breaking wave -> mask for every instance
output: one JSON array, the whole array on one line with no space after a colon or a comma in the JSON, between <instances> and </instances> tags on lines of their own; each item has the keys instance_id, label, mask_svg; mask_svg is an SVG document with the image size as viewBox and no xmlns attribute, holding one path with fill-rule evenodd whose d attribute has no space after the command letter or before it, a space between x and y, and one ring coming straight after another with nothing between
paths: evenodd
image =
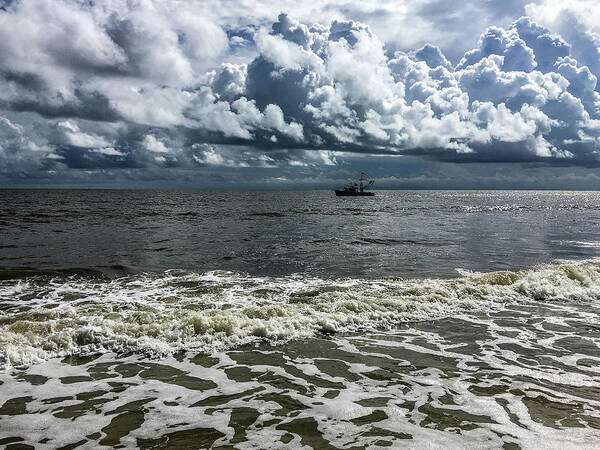
<instances>
[{"instance_id":1,"label":"breaking wave","mask_svg":"<svg viewBox=\"0 0 600 450\"><path fill-rule=\"evenodd\" d=\"M540 266L529 270L482 273L461 272L459 277L452 279L345 279L328 280L301 276L280 277L257 277L227 272L198 273L177 271L129 274L115 278L77 274L30 275L0 281L0 367L27 365L56 356L113 351L143 353L159 356L182 351L212 351L263 340L275 343L322 333L347 332L369 329L389 329L403 322L420 321L495 309L512 302L597 302L600 298L600 263L595 260L577 263Z\"/></svg>"}]
</instances>

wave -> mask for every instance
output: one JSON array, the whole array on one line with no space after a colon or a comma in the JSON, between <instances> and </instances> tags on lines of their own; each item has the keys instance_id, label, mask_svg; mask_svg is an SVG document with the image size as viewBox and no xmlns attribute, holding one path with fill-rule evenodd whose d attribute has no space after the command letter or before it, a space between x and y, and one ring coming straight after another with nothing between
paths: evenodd
<instances>
[{"instance_id":1,"label":"wave","mask_svg":"<svg viewBox=\"0 0 600 450\"><path fill-rule=\"evenodd\" d=\"M326 333L392 328L403 322L427 320L494 309L513 302L597 302L600 298L600 263L596 260L567 264L545 265L528 270L485 273L463 272L455 279L359 279L351 278L330 280L301 276L279 277L258 277L228 272L195 273L172 270L159 273L132 273L117 277L87 276L81 273L43 273L0 281L0 364L5 367L27 365L56 356L102 352L136 352L159 356L187 350L208 352L263 340L274 343Z\"/></svg>"}]
</instances>

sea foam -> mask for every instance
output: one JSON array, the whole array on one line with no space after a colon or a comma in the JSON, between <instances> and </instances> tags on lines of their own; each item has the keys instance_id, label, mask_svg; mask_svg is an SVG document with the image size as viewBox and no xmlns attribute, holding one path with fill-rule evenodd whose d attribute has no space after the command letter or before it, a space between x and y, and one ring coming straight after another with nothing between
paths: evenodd
<instances>
[{"instance_id":1,"label":"sea foam","mask_svg":"<svg viewBox=\"0 0 600 450\"><path fill-rule=\"evenodd\" d=\"M389 329L403 322L427 320L500 308L509 302L597 302L600 298L600 264L597 260L576 263L540 266L529 270L482 273L463 272L455 279L323 279L300 276L280 277L259 277L227 272L198 273L177 271L135 274L115 279L80 276L34 276L18 280L5 280L0 283L0 364L5 367L27 365L57 356L102 352L134 352L160 356L188 350L209 352L267 339L274 343L323 333L350 332L366 329Z\"/></svg>"}]
</instances>

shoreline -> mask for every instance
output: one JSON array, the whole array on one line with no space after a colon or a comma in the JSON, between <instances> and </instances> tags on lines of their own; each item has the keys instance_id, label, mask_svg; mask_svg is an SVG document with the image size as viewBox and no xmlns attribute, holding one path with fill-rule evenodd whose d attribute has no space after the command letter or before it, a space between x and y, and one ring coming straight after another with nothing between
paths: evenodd
<instances>
[{"instance_id":1,"label":"shoreline","mask_svg":"<svg viewBox=\"0 0 600 450\"><path fill-rule=\"evenodd\" d=\"M266 445L311 445L317 448L346 448L356 445L417 447L425 442L457 446L474 445L537 447L540 442L561 442L567 446L590 447L600 439L600 404L599 400L600 362L590 342L600 343L600 330L577 338L590 313L599 314L598 306L557 307L553 304L513 305L503 310L470 318L449 318L402 325L396 331L336 335L298 340L275 346L263 343L211 354L187 354L155 361L139 355L121 356L113 354L52 360L1 376L0 394L8 399L0 408L5 437L24 444L53 447L66 444L146 446L177 442L181 445ZM67 437L53 430L63 430L67 421L71 424ZM576 355L566 359L562 354Z\"/></svg>"}]
</instances>

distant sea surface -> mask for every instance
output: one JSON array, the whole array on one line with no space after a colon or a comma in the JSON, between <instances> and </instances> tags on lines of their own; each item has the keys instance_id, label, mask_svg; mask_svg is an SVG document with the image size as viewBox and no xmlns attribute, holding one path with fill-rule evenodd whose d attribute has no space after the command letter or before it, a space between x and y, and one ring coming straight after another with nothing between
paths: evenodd
<instances>
[{"instance_id":1,"label":"distant sea surface","mask_svg":"<svg viewBox=\"0 0 600 450\"><path fill-rule=\"evenodd\" d=\"M428 191L385 191L372 198L338 198L330 191L169 192L165 191L0 190L0 228L3 237L0 249L0 264L6 267L59 268L155 270L179 269L192 271L223 270L270 276L299 274L328 277L454 277L457 269L485 271L525 268L564 259L579 259L598 256L600 249L600 192Z\"/></svg>"},{"instance_id":2,"label":"distant sea surface","mask_svg":"<svg viewBox=\"0 0 600 450\"><path fill-rule=\"evenodd\" d=\"M191 448L234 446L238 448L359 448L412 447L599 448L600 439L600 192L514 191L377 191L375 197L337 198L332 191L181 191L0 190L0 369L0 444L26 444L38 448L120 446Z\"/></svg>"}]
</instances>

